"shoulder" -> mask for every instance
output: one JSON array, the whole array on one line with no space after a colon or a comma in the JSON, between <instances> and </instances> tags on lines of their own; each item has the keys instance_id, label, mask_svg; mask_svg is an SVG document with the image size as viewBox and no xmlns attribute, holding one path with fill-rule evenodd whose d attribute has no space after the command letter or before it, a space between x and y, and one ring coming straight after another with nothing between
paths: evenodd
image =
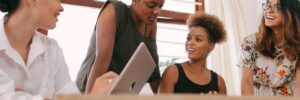
<instances>
[{"instance_id":1,"label":"shoulder","mask_svg":"<svg viewBox=\"0 0 300 100\"><path fill-rule=\"evenodd\" d=\"M102 12L105 11L112 12L110 13L115 13L116 11L116 14L119 13L123 12L124 9L129 7L124 3L120 1L112 0L108 0L104 5L103 10L102 8Z\"/></svg>"},{"instance_id":2,"label":"shoulder","mask_svg":"<svg viewBox=\"0 0 300 100\"><path fill-rule=\"evenodd\" d=\"M241 49L243 53L250 54L254 53L256 50L255 48L257 44L257 39L256 34L252 34L250 35L249 35L245 37L244 38L242 43L241 44Z\"/></svg>"},{"instance_id":3,"label":"shoulder","mask_svg":"<svg viewBox=\"0 0 300 100\"><path fill-rule=\"evenodd\" d=\"M225 83L225 81L223 77L217 74L218 82L219 83Z\"/></svg>"},{"instance_id":4,"label":"shoulder","mask_svg":"<svg viewBox=\"0 0 300 100\"><path fill-rule=\"evenodd\" d=\"M251 34L246 36L246 37L243 38L243 44L255 45L257 40L256 33L255 34Z\"/></svg>"},{"instance_id":5,"label":"shoulder","mask_svg":"<svg viewBox=\"0 0 300 100\"><path fill-rule=\"evenodd\" d=\"M223 80L224 81L223 77L217 73L212 70L211 71L213 75L214 76L215 76L219 83L219 80Z\"/></svg>"},{"instance_id":6,"label":"shoulder","mask_svg":"<svg viewBox=\"0 0 300 100\"><path fill-rule=\"evenodd\" d=\"M41 42L41 48L43 48L43 57L45 62L49 64L46 65L50 67L47 67L47 70L52 71L50 70L57 72L62 68L66 68L67 67L64 56L63 51L63 49L61 48L56 40L45 35L37 32L35 35L35 38L39 38Z\"/></svg>"},{"instance_id":7,"label":"shoulder","mask_svg":"<svg viewBox=\"0 0 300 100\"><path fill-rule=\"evenodd\" d=\"M162 76L162 80L165 81L172 82L173 83L177 82L178 76L178 70L176 65L174 64L170 65L169 65L165 70Z\"/></svg>"},{"instance_id":8,"label":"shoulder","mask_svg":"<svg viewBox=\"0 0 300 100\"><path fill-rule=\"evenodd\" d=\"M115 6L124 6L122 7L127 6L126 4L121 1L111 1L111 3Z\"/></svg>"},{"instance_id":9,"label":"shoulder","mask_svg":"<svg viewBox=\"0 0 300 100\"><path fill-rule=\"evenodd\" d=\"M130 10L128 6L124 3L120 1L117 1L113 0L111 1L107 1L102 10L100 13L101 13L98 18L98 23L100 23L104 21L106 21L110 23L110 24L106 24L105 26L107 27L107 25L115 25L120 26L118 25L124 22L122 21L127 21L130 15ZM116 23L115 24L111 24L112 23ZM102 19L104 20L101 20Z\"/></svg>"},{"instance_id":10,"label":"shoulder","mask_svg":"<svg viewBox=\"0 0 300 100\"><path fill-rule=\"evenodd\" d=\"M47 36L41 33L37 32L35 35L39 38L42 40L41 41L43 44L44 45L52 47L59 47L59 46L56 40L54 40L54 39Z\"/></svg>"},{"instance_id":11,"label":"shoulder","mask_svg":"<svg viewBox=\"0 0 300 100\"><path fill-rule=\"evenodd\" d=\"M224 78L222 76L211 70L211 71L217 79L218 84L223 83L225 83Z\"/></svg>"},{"instance_id":12,"label":"shoulder","mask_svg":"<svg viewBox=\"0 0 300 100\"><path fill-rule=\"evenodd\" d=\"M45 48L43 49L47 52L46 53L50 54L49 53L53 56L55 55L53 54L57 54L61 52L62 52L61 48L55 39L53 39L45 35L38 32L35 34L36 39L37 38L40 39L41 42L43 47Z\"/></svg>"},{"instance_id":13,"label":"shoulder","mask_svg":"<svg viewBox=\"0 0 300 100\"><path fill-rule=\"evenodd\" d=\"M115 12L120 13L122 13L129 9L129 6L124 3L121 1L110 1L112 2L108 4L108 6L112 6L114 8Z\"/></svg>"},{"instance_id":14,"label":"shoulder","mask_svg":"<svg viewBox=\"0 0 300 100\"><path fill-rule=\"evenodd\" d=\"M169 65L164 72L165 73L178 73L178 70L176 65L174 64L170 65Z\"/></svg>"},{"instance_id":15,"label":"shoulder","mask_svg":"<svg viewBox=\"0 0 300 100\"><path fill-rule=\"evenodd\" d=\"M249 34L251 35L247 35L247 36L243 38L243 43L246 44L255 44L257 40L257 38L255 34Z\"/></svg>"}]
</instances>

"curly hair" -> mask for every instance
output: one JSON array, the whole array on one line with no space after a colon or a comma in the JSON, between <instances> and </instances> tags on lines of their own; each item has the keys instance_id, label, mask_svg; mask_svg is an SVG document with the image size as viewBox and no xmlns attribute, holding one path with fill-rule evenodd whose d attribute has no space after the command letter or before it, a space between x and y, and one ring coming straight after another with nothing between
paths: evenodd
<instances>
[{"instance_id":1,"label":"curly hair","mask_svg":"<svg viewBox=\"0 0 300 100\"><path fill-rule=\"evenodd\" d=\"M221 20L217 17L213 15L207 14L205 14L201 12L198 12L194 14L189 16L186 23L187 24L189 29L193 28L194 27L200 27L205 28L208 34L209 42L212 43L220 43L226 41L226 34L227 34L223 24Z\"/></svg>"}]
</instances>

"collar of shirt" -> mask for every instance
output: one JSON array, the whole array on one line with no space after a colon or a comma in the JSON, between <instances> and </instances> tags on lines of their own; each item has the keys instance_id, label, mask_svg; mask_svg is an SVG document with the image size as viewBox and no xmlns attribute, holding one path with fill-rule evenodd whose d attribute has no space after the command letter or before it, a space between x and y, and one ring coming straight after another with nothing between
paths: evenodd
<instances>
[{"instance_id":1,"label":"collar of shirt","mask_svg":"<svg viewBox=\"0 0 300 100\"><path fill-rule=\"evenodd\" d=\"M26 68L26 66L30 65L39 55L43 54L45 50L44 49L44 45L42 41L42 34L36 31L35 32L31 42L30 47L27 63L26 65L25 63L21 56L10 44L7 38L4 26L4 19L3 17L0 21L0 53L4 53L6 55L15 62L22 66L22 67Z\"/></svg>"}]
</instances>

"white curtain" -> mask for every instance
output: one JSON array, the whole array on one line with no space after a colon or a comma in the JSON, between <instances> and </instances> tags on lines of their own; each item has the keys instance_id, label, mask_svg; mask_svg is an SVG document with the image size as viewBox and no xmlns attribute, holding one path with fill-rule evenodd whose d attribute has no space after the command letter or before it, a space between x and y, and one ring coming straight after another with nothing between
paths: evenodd
<instances>
[{"instance_id":1,"label":"white curtain","mask_svg":"<svg viewBox=\"0 0 300 100\"><path fill-rule=\"evenodd\" d=\"M216 46L213 52L211 52L210 57L209 64L211 69L215 71L223 77L225 81L227 89L227 94L231 96L240 96L240 87L241 73L240 69L237 65L239 59L240 45L241 42L245 36L252 33L257 32L257 28L260 21L260 10L261 0L205 0L205 12L211 14L218 16L223 22L227 31L227 40L226 42Z\"/></svg>"}]
</instances>

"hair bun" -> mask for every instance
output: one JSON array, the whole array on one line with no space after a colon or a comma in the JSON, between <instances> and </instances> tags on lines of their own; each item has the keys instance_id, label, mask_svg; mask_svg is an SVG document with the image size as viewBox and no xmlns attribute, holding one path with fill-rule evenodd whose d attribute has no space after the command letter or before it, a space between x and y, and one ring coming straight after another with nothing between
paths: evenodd
<instances>
[{"instance_id":1,"label":"hair bun","mask_svg":"<svg viewBox=\"0 0 300 100\"><path fill-rule=\"evenodd\" d=\"M8 3L7 5L8 1L7 3L8 0L0 0L0 10L3 12L7 12L8 10Z\"/></svg>"}]
</instances>

